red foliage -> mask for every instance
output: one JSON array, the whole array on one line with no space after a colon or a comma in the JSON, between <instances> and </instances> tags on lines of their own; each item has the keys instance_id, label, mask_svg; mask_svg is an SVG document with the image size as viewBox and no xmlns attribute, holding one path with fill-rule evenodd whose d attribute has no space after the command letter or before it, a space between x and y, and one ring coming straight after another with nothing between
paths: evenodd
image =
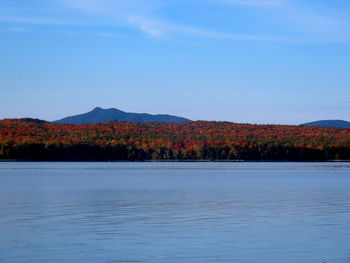
<instances>
[{"instance_id":1,"label":"red foliage","mask_svg":"<svg viewBox=\"0 0 350 263\"><path fill-rule=\"evenodd\" d=\"M253 147L262 151L268 147L289 147L322 150L326 148L339 147L350 149L350 129L290 126L282 125L262 125L240 124L225 122L216 122L202 121L179 123L150 123L110 122L106 123L77 125L28 122L10 119L0 120L0 146L4 147L9 145L13 146L25 144L64 145L73 145L77 144L96 145L102 148L107 146L126 145L154 153L163 148L171 151L173 155L181 153L182 157L198 159L202 157L205 146L217 149L226 149L226 151L247 151ZM3 151L0 147L0 158Z\"/></svg>"}]
</instances>

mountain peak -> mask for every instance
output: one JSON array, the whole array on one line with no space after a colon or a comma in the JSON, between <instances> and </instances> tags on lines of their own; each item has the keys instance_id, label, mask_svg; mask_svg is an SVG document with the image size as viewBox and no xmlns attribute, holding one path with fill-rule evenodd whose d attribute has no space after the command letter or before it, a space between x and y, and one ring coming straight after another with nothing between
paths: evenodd
<instances>
[{"instance_id":1,"label":"mountain peak","mask_svg":"<svg viewBox=\"0 0 350 263\"><path fill-rule=\"evenodd\" d=\"M104 110L100 107L96 107L92 110L93 112L96 111Z\"/></svg>"},{"instance_id":2,"label":"mountain peak","mask_svg":"<svg viewBox=\"0 0 350 263\"><path fill-rule=\"evenodd\" d=\"M186 122L191 120L185 118L164 114L159 114L155 115L144 113L131 113L122 111L114 108L104 109L100 107L96 107L91 111L86 113L68 117L55 121L54 123L79 124L98 123L112 121L118 121L141 122L164 122L173 123Z\"/></svg>"}]
</instances>

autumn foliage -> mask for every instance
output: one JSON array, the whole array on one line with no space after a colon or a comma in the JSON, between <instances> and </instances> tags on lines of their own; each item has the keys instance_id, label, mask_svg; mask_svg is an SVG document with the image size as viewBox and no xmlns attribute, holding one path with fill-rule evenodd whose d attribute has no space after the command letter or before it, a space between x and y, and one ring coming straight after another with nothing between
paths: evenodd
<instances>
[{"instance_id":1,"label":"autumn foliage","mask_svg":"<svg viewBox=\"0 0 350 263\"><path fill-rule=\"evenodd\" d=\"M96 124L84 124L80 125L58 124L37 121L5 119L0 121L0 159L55 160L209 160L268 160L313 161L350 159L350 129L309 127L274 125L262 125L240 124L225 122L214 122L202 121L179 123L152 123L112 122Z\"/></svg>"}]
</instances>

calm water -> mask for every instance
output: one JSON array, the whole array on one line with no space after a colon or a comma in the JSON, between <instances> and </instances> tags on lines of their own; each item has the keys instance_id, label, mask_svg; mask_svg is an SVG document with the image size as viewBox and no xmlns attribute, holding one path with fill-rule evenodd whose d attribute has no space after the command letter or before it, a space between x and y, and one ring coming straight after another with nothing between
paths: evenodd
<instances>
[{"instance_id":1,"label":"calm water","mask_svg":"<svg viewBox=\"0 0 350 263\"><path fill-rule=\"evenodd\" d=\"M185 262L289 263L318 263L324 261L328 263L350 263L350 163L150 163L0 163L0 262L102 262L153 262L158 263Z\"/></svg>"}]
</instances>

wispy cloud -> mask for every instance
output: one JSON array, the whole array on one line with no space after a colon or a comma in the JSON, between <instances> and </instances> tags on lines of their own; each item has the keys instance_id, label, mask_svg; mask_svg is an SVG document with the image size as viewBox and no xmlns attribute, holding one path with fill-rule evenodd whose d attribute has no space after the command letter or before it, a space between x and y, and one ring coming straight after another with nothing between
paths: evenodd
<instances>
[{"instance_id":1,"label":"wispy cloud","mask_svg":"<svg viewBox=\"0 0 350 263\"><path fill-rule=\"evenodd\" d=\"M283 6L285 2L281 0L260 0L262 1L256 0L216 0L217 3L229 5L235 5L253 7L276 7Z\"/></svg>"},{"instance_id":2,"label":"wispy cloud","mask_svg":"<svg viewBox=\"0 0 350 263\"><path fill-rule=\"evenodd\" d=\"M85 32L67 31L63 31L63 34L70 36L77 37L90 37L105 38L120 39L124 39L126 38L124 35L118 34L111 32L100 31L98 32L93 31L92 33L91 31Z\"/></svg>"},{"instance_id":3,"label":"wispy cloud","mask_svg":"<svg viewBox=\"0 0 350 263\"><path fill-rule=\"evenodd\" d=\"M51 17L42 13L36 16L12 15L0 15L0 21L16 24L23 24L69 26L95 26L108 27L112 34L118 35L118 27L127 27L137 29L144 33L148 36L154 38L168 37L174 35L181 35L202 38L229 40L300 43L302 42L333 42L350 40L343 36L348 30L349 23L319 14L306 13L297 7L294 0L193 0L193 3L200 5L226 5L230 8L240 8L244 7L258 9L253 12L260 12L261 17L269 16L270 21L275 21L279 29L285 27L286 30L272 30L276 27L271 23L271 28L265 32L276 32L271 35L258 34L259 29L246 34L241 29L239 34L201 27L184 23L175 22L166 18L163 10L174 4L186 9L185 0L96 0L61 0L59 7L71 13L76 12L77 16L69 17L59 13Z\"/></svg>"},{"instance_id":4,"label":"wispy cloud","mask_svg":"<svg viewBox=\"0 0 350 263\"><path fill-rule=\"evenodd\" d=\"M305 29L317 32L338 33L339 33L339 31L344 29L345 25L348 29L349 25L349 22L323 15L315 14L311 13L291 12L287 17L287 19L291 20L293 23L304 29Z\"/></svg>"},{"instance_id":5,"label":"wispy cloud","mask_svg":"<svg viewBox=\"0 0 350 263\"><path fill-rule=\"evenodd\" d=\"M124 1L120 0L64 0L64 4L69 7L90 14L108 19L109 25L119 25L137 28L143 32L153 37L161 37L164 33L163 21L158 20L151 18L156 8L161 6L164 4L160 4L156 1L152 0L147 1L133 0Z\"/></svg>"},{"instance_id":6,"label":"wispy cloud","mask_svg":"<svg viewBox=\"0 0 350 263\"><path fill-rule=\"evenodd\" d=\"M2 32L7 32L22 33L27 32L27 30L23 27L15 26L12 26L8 27L1 27L0 30Z\"/></svg>"},{"instance_id":7,"label":"wispy cloud","mask_svg":"<svg viewBox=\"0 0 350 263\"><path fill-rule=\"evenodd\" d=\"M136 28L150 36L158 38L173 33L178 34L182 34L194 37L217 39L256 41L290 42L299 42L295 39L270 36L248 35L225 33L205 29L171 22L163 19L155 18L157 9L165 5L158 1L149 1L145 5L145 1L133 0L125 1L99 0L65 0L65 3L69 6L87 12L102 16L106 16L115 21L130 27ZM264 0L260 1L246 0L218 0L224 3L229 4L257 6L276 6L282 3L280 0Z\"/></svg>"},{"instance_id":8,"label":"wispy cloud","mask_svg":"<svg viewBox=\"0 0 350 263\"><path fill-rule=\"evenodd\" d=\"M133 16L131 15L127 17L127 21L133 26L152 37L162 37L168 34L180 34L189 36L193 37L213 39L229 40L246 41L273 42L305 42L299 39L288 38L268 36L251 35L247 35L227 33L219 32L196 27L182 25L162 20L155 20L141 16Z\"/></svg>"},{"instance_id":9,"label":"wispy cloud","mask_svg":"<svg viewBox=\"0 0 350 263\"><path fill-rule=\"evenodd\" d=\"M14 15L2 16L0 14L0 21L8 23L23 24L44 25L77 25L75 26L89 25L89 24L76 21L69 21L65 19L59 19L43 17L39 17L19 16Z\"/></svg>"},{"instance_id":10,"label":"wispy cloud","mask_svg":"<svg viewBox=\"0 0 350 263\"><path fill-rule=\"evenodd\" d=\"M20 33L27 32L27 30L25 28L16 26L12 26L14 27L9 27L8 26L7 31L12 32L16 32Z\"/></svg>"},{"instance_id":11,"label":"wispy cloud","mask_svg":"<svg viewBox=\"0 0 350 263\"><path fill-rule=\"evenodd\" d=\"M151 13L162 6L166 5L167 1L151 0L143 1L145 0L126 0L128 1L120 0L63 0L64 5L86 11L91 13L109 15L116 15L120 16L130 14L128 13L140 14Z\"/></svg>"},{"instance_id":12,"label":"wispy cloud","mask_svg":"<svg viewBox=\"0 0 350 263\"><path fill-rule=\"evenodd\" d=\"M300 32L300 38L304 38L304 42L330 42L334 43L337 42L348 43L350 39L348 36L350 33L350 20L346 19L341 19L335 16L332 16L327 10L323 12L318 8L316 10L317 2L311 5L307 2L304 3L293 0L233 0L216 0L218 3L230 6L244 6L254 8L270 8L270 14L264 14L275 18L279 25L296 32Z\"/></svg>"},{"instance_id":13,"label":"wispy cloud","mask_svg":"<svg viewBox=\"0 0 350 263\"><path fill-rule=\"evenodd\" d=\"M138 15L129 15L125 17L125 21L127 21L130 25L135 27L139 29L143 32L153 37L160 37L162 36L171 29L172 25L171 26L168 22L157 20L155 20Z\"/></svg>"}]
</instances>

